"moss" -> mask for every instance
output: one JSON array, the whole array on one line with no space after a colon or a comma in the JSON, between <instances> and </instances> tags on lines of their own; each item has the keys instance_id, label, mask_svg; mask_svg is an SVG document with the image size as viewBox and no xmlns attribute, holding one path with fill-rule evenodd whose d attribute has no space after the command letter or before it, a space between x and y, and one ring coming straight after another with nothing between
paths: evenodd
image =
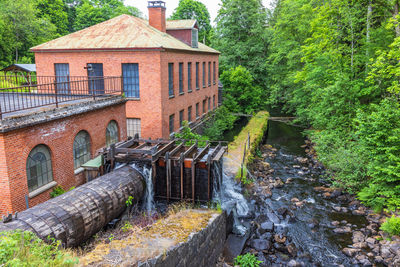
<instances>
[{"instance_id":1,"label":"moss","mask_svg":"<svg viewBox=\"0 0 400 267\"><path fill-rule=\"evenodd\" d=\"M213 210L197 210L189 209L180 211L181 207L171 209L167 217L160 219L153 224L147 227L141 228L134 226L131 227L131 232L129 236L120 240L111 240L107 243L102 243L97 245L94 250L81 257L80 262L83 266L93 264L97 266L100 262L105 262L108 256L118 254L133 263L151 258L166 252L170 248L182 242L186 242L189 238L191 234L199 231L205 228L213 215L220 212Z\"/></svg>"},{"instance_id":2,"label":"moss","mask_svg":"<svg viewBox=\"0 0 400 267\"><path fill-rule=\"evenodd\" d=\"M244 145L246 142L249 135L250 137L250 149L247 149L245 155L244 166L248 165L254 161L254 155L256 151L263 139L265 131L267 130L268 125L269 113L265 111L260 111L251 118L247 125L246 125L235 139L235 140L228 145L229 156L230 154L232 159L243 159ZM241 168L240 166L235 178L241 177ZM243 173L247 173L247 168L246 172Z\"/></svg>"}]
</instances>

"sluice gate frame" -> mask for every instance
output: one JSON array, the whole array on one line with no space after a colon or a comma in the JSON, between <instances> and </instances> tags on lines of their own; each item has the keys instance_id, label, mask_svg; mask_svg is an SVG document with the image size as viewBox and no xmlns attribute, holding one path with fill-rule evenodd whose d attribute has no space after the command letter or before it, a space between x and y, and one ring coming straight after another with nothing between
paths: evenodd
<instances>
[{"instance_id":1,"label":"sluice gate frame","mask_svg":"<svg viewBox=\"0 0 400 267\"><path fill-rule=\"evenodd\" d=\"M219 187L219 181L214 179L215 167L220 169L218 173L222 173L222 164L218 164L227 150L226 142L222 141L214 142L177 139L171 140L148 140L135 138L118 143L103 151L106 164L110 164L112 169L116 163L129 163L136 162L142 165L146 165L152 169L152 180L155 191L155 198L167 200L181 200L207 202L211 200L215 182L216 186Z\"/></svg>"}]
</instances>

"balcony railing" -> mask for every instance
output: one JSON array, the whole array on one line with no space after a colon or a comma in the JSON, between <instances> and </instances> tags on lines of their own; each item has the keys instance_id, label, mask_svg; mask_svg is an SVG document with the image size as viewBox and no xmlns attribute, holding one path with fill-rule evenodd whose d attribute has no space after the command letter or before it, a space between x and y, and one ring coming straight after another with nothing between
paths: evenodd
<instances>
[{"instance_id":1,"label":"balcony railing","mask_svg":"<svg viewBox=\"0 0 400 267\"><path fill-rule=\"evenodd\" d=\"M4 114L17 113L26 110L52 105L59 108L59 104L68 102L73 103L78 103L86 100L90 98L94 99L99 98L122 94L122 80L121 76L115 77L62 76L34 76L29 79L8 75L6 76L0 76L0 119L2 119Z\"/></svg>"}]
</instances>

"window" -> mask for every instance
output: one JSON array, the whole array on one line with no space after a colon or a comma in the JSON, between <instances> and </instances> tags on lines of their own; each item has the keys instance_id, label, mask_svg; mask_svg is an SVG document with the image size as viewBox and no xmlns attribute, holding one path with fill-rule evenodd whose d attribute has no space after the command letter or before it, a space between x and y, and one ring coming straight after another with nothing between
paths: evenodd
<instances>
[{"instance_id":1,"label":"window","mask_svg":"<svg viewBox=\"0 0 400 267\"><path fill-rule=\"evenodd\" d=\"M181 128L183 126L184 116L184 110L181 110L179 113L179 124Z\"/></svg>"},{"instance_id":2,"label":"window","mask_svg":"<svg viewBox=\"0 0 400 267\"><path fill-rule=\"evenodd\" d=\"M184 92L183 77L183 63L179 63L179 94L183 94Z\"/></svg>"},{"instance_id":3,"label":"window","mask_svg":"<svg viewBox=\"0 0 400 267\"><path fill-rule=\"evenodd\" d=\"M207 63L203 62L203 77L202 75L203 83L203 87L206 87L206 64Z\"/></svg>"},{"instance_id":4,"label":"window","mask_svg":"<svg viewBox=\"0 0 400 267\"><path fill-rule=\"evenodd\" d=\"M75 170L85 163L90 160L91 156L90 147L91 147L89 134L85 131L80 131L76 136L74 140L73 147L74 166Z\"/></svg>"},{"instance_id":5,"label":"window","mask_svg":"<svg viewBox=\"0 0 400 267\"><path fill-rule=\"evenodd\" d=\"M196 103L196 118L200 117L199 116L199 103Z\"/></svg>"},{"instance_id":6,"label":"window","mask_svg":"<svg viewBox=\"0 0 400 267\"><path fill-rule=\"evenodd\" d=\"M173 65L174 65L173 63L169 63L168 65L168 69L169 85L169 97L174 96L174 89L173 72Z\"/></svg>"},{"instance_id":7,"label":"window","mask_svg":"<svg viewBox=\"0 0 400 267\"><path fill-rule=\"evenodd\" d=\"M199 62L196 62L196 89L199 90Z\"/></svg>"},{"instance_id":8,"label":"window","mask_svg":"<svg viewBox=\"0 0 400 267\"><path fill-rule=\"evenodd\" d=\"M140 138L141 136L141 119L135 118L128 118L127 121L127 135L134 138L136 137Z\"/></svg>"},{"instance_id":9,"label":"window","mask_svg":"<svg viewBox=\"0 0 400 267\"><path fill-rule=\"evenodd\" d=\"M107 126L106 131L106 145L107 147L118 142L119 141L118 126L116 122L117 121L111 120Z\"/></svg>"},{"instance_id":10,"label":"window","mask_svg":"<svg viewBox=\"0 0 400 267\"><path fill-rule=\"evenodd\" d=\"M212 110L211 109L211 99L212 98L208 97L208 111Z\"/></svg>"},{"instance_id":11,"label":"window","mask_svg":"<svg viewBox=\"0 0 400 267\"><path fill-rule=\"evenodd\" d=\"M213 109L215 109L215 95L213 95Z\"/></svg>"},{"instance_id":12,"label":"window","mask_svg":"<svg viewBox=\"0 0 400 267\"><path fill-rule=\"evenodd\" d=\"M67 63L55 63L54 66L55 68L56 84L57 93L62 94L66 94L70 93L70 89L69 80L70 82L69 64Z\"/></svg>"},{"instance_id":13,"label":"window","mask_svg":"<svg viewBox=\"0 0 400 267\"><path fill-rule=\"evenodd\" d=\"M211 62L208 62L208 86L211 86Z\"/></svg>"},{"instance_id":14,"label":"window","mask_svg":"<svg viewBox=\"0 0 400 267\"><path fill-rule=\"evenodd\" d=\"M216 82L216 62L213 62L213 83L215 86Z\"/></svg>"},{"instance_id":15,"label":"window","mask_svg":"<svg viewBox=\"0 0 400 267\"><path fill-rule=\"evenodd\" d=\"M26 168L28 188L29 192L31 192L53 181L52 166L50 151L47 146L43 145L38 145L29 153L26 164Z\"/></svg>"},{"instance_id":16,"label":"window","mask_svg":"<svg viewBox=\"0 0 400 267\"><path fill-rule=\"evenodd\" d=\"M189 106L188 109L188 122L191 122L192 120L192 106Z\"/></svg>"},{"instance_id":17,"label":"window","mask_svg":"<svg viewBox=\"0 0 400 267\"><path fill-rule=\"evenodd\" d=\"M139 81L139 67L137 63L127 63L122 65L123 87L123 91L126 97L137 98L141 97L140 96Z\"/></svg>"},{"instance_id":18,"label":"window","mask_svg":"<svg viewBox=\"0 0 400 267\"><path fill-rule=\"evenodd\" d=\"M192 70L191 72L192 67L192 63L190 62L188 62L188 92L192 92Z\"/></svg>"},{"instance_id":19,"label":"window","mask_svg":"<svg viewBox=\"0 0 400 267\"><path fill-rule=\"evenodd\" d=\"M170 114L169 121L169 132L171 135L174 131L174 114L172 114L171 116Z\"/></svg>"},{"instance_id":20,"label":"window","mask_svg":"<svg viewBox=\"0 0 400 267\"><path fill-rule=\"evenodd\" d=\"M206 113L206 100L203 100L203 114Z\"/></svg>"},{"instance_id":21,"label":"window","mask_svg":"<svg viewBox=\"0 0 400 267\"><path fill-rule=\"evenodd\" d=\"M198 29L194 28L192 30L192 46L193 48L197 48L198 46Z\"/></svg>"}]
</instances>

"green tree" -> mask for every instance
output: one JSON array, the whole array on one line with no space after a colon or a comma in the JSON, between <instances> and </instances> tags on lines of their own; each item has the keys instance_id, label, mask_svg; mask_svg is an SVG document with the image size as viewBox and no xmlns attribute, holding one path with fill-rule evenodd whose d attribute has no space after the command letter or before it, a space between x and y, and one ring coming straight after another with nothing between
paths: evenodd
<instances>
[{"instance_id":1,"label":"green tree","mask_svg":"<svg viewBox=\"0 0 400 267\"><path fill-rule=\"evenodd\" d=\"M66 6L62 0L36 0L36 6L38 10L37 17L40 18L47 18L50 22L56 26L57 32L60 36L64 35L68 33L68 15L66 11Z\"/></svg>"},{"instance_id":2,"label":"green tree","mask_svg":"<svg viewBox=\"0 0 400 267\"><path fill-rule=\"evenodd\" d=\"M76 7L76 15L73 27L75 31L83 29L107 20L120 15L125 14L136 16L141 16L140 12L137 8L130 6L129 7L125 6L122 0L82 0L81 4Z\"/></svg>"},{"instance_id":3,"label":"green tree","mask_svg":"<svg viewBox=\"0 0 400 267\"><path fill-rule=\"evenodd\" d=\"M0 30L4 32L5 36L0 37L1 41L0 45L2 46L1 50L6 52L6 54L0 56L1 57L0 61L5 62L8 64L13 62L28 62L33 60L33 54L29 52L29 49L34 46L52 39L56 36L56 27L46 18L38 18L38 10L37 10L34 3L30 1L18 0L4 0L0 2L0 19L5 27Z\"/></svg>"},{"instance_id":4,"label":"green tree","mask_svg":"<svg viewBox=\"0 0 400 267\"><path fill-rule=\"evenodd\" d=\"M220 9L216 20L217 24L215 30L213 41L213 47L222 52L220 59L220 70L223 71L241 65L248 69L253 76L256 84L265 87L266 75L266 61L270 39L270 32L267 27L267 14L265 9L262 5L260 0L249 0L245 1L239 0L222 0L222 5Z\"/></svg>"},{"instance_id":5,"label":"green tree","mask_svg":"<svg viewBox=\"0 0 400 267\"><path fill-rule=\"evenodd\" d=\"M224 86L224 98L225 96L224 105L232 112L239 112L248 114L259 110L262 104L261 98L262 92L261 88L257 85L254 84L254 80L250 72L243 66L239 66L223 72L220 78Z\"/></svg>"},{"instance_id":6,"label":"green tree","mask_svg":"<svg viewBox=\"0 0 400 267\"><path fill-rule=\"evenodd\" d=\"M170 18L171 20L192 19L197 20L199 27L199 41L203 42L204 40L206 45L210 44L210 40L212 32L211 31L212 29L210 21L210 15L208 10L204 4L198 1L194 0L180 0L178 7L174 11Z\"/></svg>"}]
</instances>

